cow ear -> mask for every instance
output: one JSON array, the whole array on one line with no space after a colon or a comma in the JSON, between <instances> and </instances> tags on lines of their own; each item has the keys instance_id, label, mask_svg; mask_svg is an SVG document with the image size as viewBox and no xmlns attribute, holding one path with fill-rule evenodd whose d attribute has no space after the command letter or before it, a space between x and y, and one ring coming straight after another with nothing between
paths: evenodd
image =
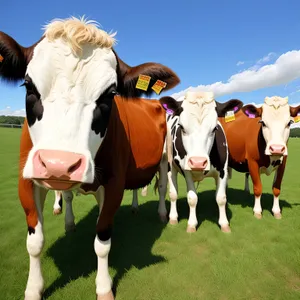
<instances>
[{"instance_id":1,"label":"cow ear","mask_svg":"<svg viewBox=\"0 0 300 300\"><path fill-rule=\"evenodd\" d=\"M300 105L295 107L290 106L290 113L291 117L296 117L300 112Z\"/></svg>"},{"instance_id":2,"label":"cow ear","mask_svg":"<svg viewBox=\"0 0 300 300\"><path fill-rule=\"evenodd\" d=\"M165 91L170 89L176 86L180 81L177 75L169 68L161 64L155 63L146 63L133 67L131 67L122 61L115 52L118 64L117 70L118 76L118 92L124 97L139 97L143 95L149 96L155 92L152 87L158 79L166 83L166 86L162 89ZM140 75L146 75L151 77L148 87L146 91L141 89L135 88Z\"/></svg>"},{"instance_id":3,"label":"cow ear","mask_svg":"<svg viewBox=\"0 0 300 300\"><path fill-rule=\"evenodd\" d=\"M0 79L8 82L15 83L21 80L25 77L27 66L32 57L34 48L38 42L31 46L27 48L20 45L11 37L3 32L0 32Z\"/></svg>"},{"instance_id":4,"label":"cow ear","mask_svg":"<svg viewBox=\"0 0 300 300\"><path fill-rule=\"evenodd\" d=\"M254 105L249 104L242 107L243 114L244 113L247 117L251 118L254 118L261 117L262 113L262 109L260 106L259 108L254 106Z\"/></svg>"},{"instance_id":5,"label":"cow ear","mask_svg":"<svg viewBox=\"0 0 300 300\"><path fill-rule=\"evenodd\" d=\"M234 113L238 112L241 108L243 106L243 102L237 99L233 99L224 103L220 103L216 101L216 110L219 118L220 117L225 117L226 113L229 111L234 111Z\"/></svg>"},{"instance_id":6,"label":"cow ear","mask_svg":"<svg viewBox=\"0 0 300 300\"><path fill-rule=\"evenodd\" d=\"M180 114L182 111L183 110L181 106L182 102L177 101L173 98L169 96L166 96L159 99L159 100L164 109L166 110L167 114L172 115L180 115Z\"/></svg>"}]
</instances>

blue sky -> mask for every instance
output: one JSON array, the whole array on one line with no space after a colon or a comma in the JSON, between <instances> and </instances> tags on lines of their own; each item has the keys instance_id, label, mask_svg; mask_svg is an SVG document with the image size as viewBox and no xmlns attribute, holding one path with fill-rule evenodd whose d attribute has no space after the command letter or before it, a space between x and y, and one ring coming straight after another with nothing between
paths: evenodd
<instances>
[{"instance_id":1,"label":"blue sky","mask_svg":"<svg viewBox=\"0 0 300 300\"><path fill-rule=\"evenodd\" d=\"M37 41L43 33L41 26L55 18L65 18L72 15L78 17L83 15L100 23L103 29L117 31L118 44L115 48L121 58L131 66L150 61L162 63L173 69L181 79L181 84L169 92L162 93L162 95L178 93L190 87L204 85L206 89L212 88L214 83L221 82L226 83L231 76L231 85L222 85L216 88L216 99L222 102L232 98L238 98L247 103L262 103L265 96L288 96L291 104L300 103L300 45L299 41L300 25L300 0L294 0L253 0L249 1L237 0L198 0L149 2L145 1L84 1L55 0L51 1L32 1L28 2L4 1L1 5L0 29L14 38L23 46L28 46ZM24 108L24 88L9 86L0 83L0 114L4 112L14 113L14 111ZM240 87L244 88L248 92L236 92ZM274 86L266 88L260 88L268 84ZM239 82L235 84L238 72Z\"/></svg>"}]
</instances>

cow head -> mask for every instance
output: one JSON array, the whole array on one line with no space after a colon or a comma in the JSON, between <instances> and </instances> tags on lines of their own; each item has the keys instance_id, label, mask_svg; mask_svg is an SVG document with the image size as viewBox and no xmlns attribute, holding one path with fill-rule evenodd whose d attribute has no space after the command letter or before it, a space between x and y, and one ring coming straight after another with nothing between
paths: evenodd
<instances>
[{"instance_id":1,"label":"cow head","mask_svg":"<svg viewBox=\"0 0 300 300\"><path fill-rule=\"evenodd\" d=\"M64 190L73 188L82 183L92 183L94 179L94 164L93 159L105 136L115 95L118 94L124 97L137 97L143 94L150 95L153 91L150 87L159 79L167 83L166 89L170 89L179 83L179 79L175 73L167 67L156 63L147 63L133 67L126 64L118 57L112 48L115 42L114 35L99 29L93 22L73 18L64 20L56 20L45 26L45 32L41 40L29 48L22 47L12 38L4 33L0 32L0 53L4 60L0 64L0 79L16 82L23 79L26 90L26 114L33 147L28 156L23 172L24 178L33 179L39 184L51 189ZM146 91L134 88L140 74L151 76L151 81Z\"/></svg>"},{"instance_id":2,"label":"cow head","mask_svg":"<svg viewBox=\"0 0 300 300\"><path fill-rule=\"evenodd\" d=\"M204 171L210 169L210 154L215 138L216 130L221 130L218 121L218 117L224 117L227 111L233 110L236 111L244 104L238 100L231 100L225 103L219 103L214 100L214 96L212 92L187 92L183 101L177 101L171 97L162 97L160 101L162 105L166 110L168 114L171 114L178 119L178 127L175 133L176 137L175 146L183 149L178 149L180 158L180 166L183 170L190 171Z\"/></svg>"},{"instance_id":3,"label":"cow head","mask_svg":"<svg viewBox=\"0 0 300 300\"><path fill-rule=\"evenodd\" d=\"M288 104L288 97L282 98L284 97L275 96L271 97L266 97L264 102L262 106L258 108L253 105L245 105L242 109L245 114L250 118L260 118L259 122L261 123L263 136L266 143L265 154L272 156L279 156L288 155L287 142L289 137L290 129L291 124L294 122L293 118L297 115L300 110L300 106L296 107L290 107Z\"/></svg>"}]
</instances>

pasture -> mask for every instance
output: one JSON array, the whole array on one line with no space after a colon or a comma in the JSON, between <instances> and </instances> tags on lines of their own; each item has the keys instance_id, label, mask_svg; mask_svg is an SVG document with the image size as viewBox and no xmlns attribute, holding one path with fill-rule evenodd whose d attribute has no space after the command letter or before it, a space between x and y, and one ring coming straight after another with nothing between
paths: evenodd
<instances>
[{"instance_id":1,"label":"pasture","mask_svg":"<svg viewBox=\"0 0 300 300\"><path fill-rule=\"evenodd\" d=\"M231 235L222 233L217 225L218 211L214 196L214 179L208 179L199 185L199 200L197 210L199 228L195 234L186 234L188 212L188 205L185 198L186 190L182 177L179 181L179 190L180 198L178 202L179 224L175 226L160 223L157 212L158 204L158 196L153 193L153 181L146 198L141 197L139 192L139 212L136 216L131 213L132 191L126 191L122 205L116 215L112 239L112 248L109 259L110 273L114 281L114 289L117 300L153 300L168 299L172 300L199 299L209 300L300 299L300 187L299 168L300 139L289 139L289 157L284 178L280 204L283 216L282 220L277 220L271 215L272 199L271 187L273 175L269 177L263 176L264 193L262 197L263 217L260 221L253 217L253 193L249 194L243 191L244 183L244 176L234 171L227 193L228 205L227 209L232 231ZM95 280L97 264L93 246L98 208L92 195L75 197L73 203L76 225L76 232L65 235L64 228L65 202L63 208L63 214L59 216L52 216L52 208L54 201L54 193L50 192L45 203L44 214L45 244L42 257L42 263L46 289L44 297L52 300L65 299L95 299ZM26 248L27 227L23 210L19 202L17 191L17 181L20 129L12 129L0 128L1 145L0 150L0 231L1 235L0 252L0 298L8 300L23 298L28 272L28 256Z\"/></svg>"}]
</instances>

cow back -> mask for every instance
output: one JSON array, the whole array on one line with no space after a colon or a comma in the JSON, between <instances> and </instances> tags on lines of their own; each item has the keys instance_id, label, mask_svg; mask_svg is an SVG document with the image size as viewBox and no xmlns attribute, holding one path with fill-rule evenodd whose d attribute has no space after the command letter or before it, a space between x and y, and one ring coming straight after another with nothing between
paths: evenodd
<instances>
[{"instance_id":1,"label":"cow back","mask_svg":"<svg viewBox=\"0 0 300 300\"><path fill-rule=\"evenodd\" d=\"M263 161L267 159L264 154L264 140L262 136L261 130L261 126L258 122L260 118L248 118L240 109L235 115L235 120L230 122L225 123L225 118L219 118L219 120L222 125L226 135L228 145L229 153L229 166L241 172L248 172L248 168L246 163L249 159L253 160L258 161L261 166L268 163Z\"/></svg>"}]
</instances>

